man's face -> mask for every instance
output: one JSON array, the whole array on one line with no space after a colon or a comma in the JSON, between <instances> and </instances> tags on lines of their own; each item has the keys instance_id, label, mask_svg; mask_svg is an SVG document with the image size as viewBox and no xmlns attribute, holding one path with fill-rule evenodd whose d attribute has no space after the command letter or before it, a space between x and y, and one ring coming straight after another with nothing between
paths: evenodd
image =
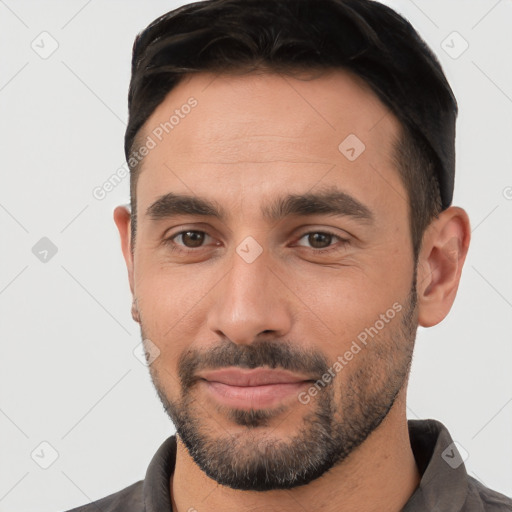
<instances>
[{"instance_id":1,"label":"man's face","mask_svg":"<svg viewBox=\"0 0 512 512\"><path fill-rule=\"evenodd\" d=\"M149 368L157 391L181 438L196 463L212 478L233 488L261 490L292 487L310 482L349 455L386 417L397 396L403 396L413 348L416 323L413 261L408 218L407 194L392 160L392 145L399 129L398 122L361 80L339 71L309 81L271 74L225 75L199 74L182 81L148 119L141 133L143 142L148 135L157 143L144 158L137 186L137 231L131 279L144 340L161 351ZM174 115L179 118L167 135L161 126ZM170 195L188 196L196 202L173 201ZM193 108L183 108L192 96L197 103ZM280 374L260 370L279 369Z\"/></svg>"}]
</instances>

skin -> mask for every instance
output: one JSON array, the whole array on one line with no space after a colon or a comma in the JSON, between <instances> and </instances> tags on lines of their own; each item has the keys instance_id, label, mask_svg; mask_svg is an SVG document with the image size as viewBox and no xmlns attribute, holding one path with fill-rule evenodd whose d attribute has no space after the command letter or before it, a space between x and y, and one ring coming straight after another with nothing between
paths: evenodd
<instances>
[{"instance_id":1,"label":"skin","mask_svg":"<svg viewBox=\"0 0 512 512\"><path fill-rule=\"evenodd\" d=\"M189 76L170 92L141 129L144 138L193 95L199 103L144 159L137 187L137 233L132 255L129 210L119 206L114 212L134 300L133 319L141 324L142 334L161 350L149 371L165 402L177 404L183 398L178 371L179 358L192 349L204 353L227 340L241 349L259 340L290 341L295 349L320 353L330 365L350 348L352 341L395 303L406 305L411 290L414 268L406 191L392 162L392 145L400 130L399 122L359 77L337 70L309 80L258 72L238 76L203 73ZM405 378L386 418L344 460L305 486L261 492L238 490L217 483L200 469L178 436L176 467L170 482L174 511L255 510L275 511L308 510L339 511L342 498L343 510L374 511L400 511L419 484L420 476L411 450L407 426ZM417 304L412 314L414 323L426 327L436 325L448 314L455 297L470 239L469 219L463 209L450 206L425 231L418 261L416 286ZM203 386L193 389L189 406L211 439L239 436L240 457L249 457L254 446L270 438L286 442L296 436L307 415L318 408L318 396L305 406L294 396L273 409L267 424L252 430L235 422L226 407L219 407ZM358 369L374 368L375 376L360 383L370 393L386 375L386 365L376 363L377 350L387 351L394 366L405 361L413 346L414 336L396 338L394 347L389 340L399 331L404 309L376 337L337 374L330 389L342 422L348 382L357 382ZM333 186L363 203L373 213L373 222L333 215L290 216L273 222L262 216L261 207L279 196L320 191ZM145 212L152 203L167 192L182 193L217 201L229 215L225 220L189 215L153 220ZM161 241L188 229L206 232L204 244L181 256ZM355 161L349 161L337 147L350 134L355 134L367 147ZM256 240L263 252L249 264L235 250L248 235ZM328 231L349 242L343 244L335 237L315 248L306 234ZM185 250L187 239L174 237L174 243ZM326 246L336 249L322 255L317 252Z\"/></svg>"}]
</instances>

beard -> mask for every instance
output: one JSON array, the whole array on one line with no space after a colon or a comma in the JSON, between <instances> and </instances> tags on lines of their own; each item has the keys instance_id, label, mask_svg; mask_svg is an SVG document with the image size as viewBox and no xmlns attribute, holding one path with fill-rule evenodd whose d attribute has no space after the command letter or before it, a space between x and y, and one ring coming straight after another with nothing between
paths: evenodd
<instances>
[{"instance_id":1,"label":"beard","mask_svg":"<svg viewBox=\"0 0 512 512\"><path fill-rule=\"evenodd\" d=\"M227 341L207 351L187 350L179 358L178 369L181 392L179 400L168 399L155 364L150 366L151 378L165 410L175 425L177 433L193 460L204 473L220 484L239 490L264 491L292 488L310 483L347 458L378 427L388 414L401 390L405 387L409 374L417 326L415 279L400 317L379 331L357 355L307 405L308 410L294 434L281 437L275 432L280 423L274 428L269 427L270 421L282 415L281 423L286 421L285 413L289 406L283 406L270 409L250 409L218 408L232 423L246 428L234 433L218 429L208 412L193 395L198 381L195 376L198 371L233 366L244 368L269 367L301 372L307 375L317 375L319 381L331 366L323 354L316 350L305 350L285 341L262 340L248 345L240 345Z\"/></svg>"}]
</instances>

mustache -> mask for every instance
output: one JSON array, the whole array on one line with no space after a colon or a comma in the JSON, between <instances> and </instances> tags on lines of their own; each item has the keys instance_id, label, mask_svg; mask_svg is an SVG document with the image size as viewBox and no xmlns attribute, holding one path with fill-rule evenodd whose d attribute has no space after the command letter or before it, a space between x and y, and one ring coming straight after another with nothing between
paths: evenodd
<instances>
[{"instance_id":1,"label":"mustache","mask_svg":"<svg viewBox=\"0 0 512 512\"><path fill-rule=\"evenodd\" d=\"M247 345L241 345L228 341L224 341L215 347L200 351L196 349L188 350L181 355L178 361L178 375L184 390L190 388L197 379L196 374L200 371L218 369L228 367L237 367L249 369L254 369L260 367L269 367L273 369L281 369L310 375L312 380L318 380L326 373L329 367L327 360L321 352L300 348L291 343L284 341L261 340Z\"/></svg>"}]
</instances>

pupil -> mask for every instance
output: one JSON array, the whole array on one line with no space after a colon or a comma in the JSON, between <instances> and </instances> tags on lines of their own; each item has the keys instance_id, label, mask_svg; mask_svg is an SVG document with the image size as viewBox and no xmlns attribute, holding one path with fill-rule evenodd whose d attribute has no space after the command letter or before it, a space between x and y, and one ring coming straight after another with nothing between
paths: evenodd
<instances>
[{"instance_id":1,"label":"pupil","mask_svg":"<svg viewBox=\"0 0 512 512\"><path fill-rule=\"evenodd\" d=\"M314 233L309 235L309 241L312 246L312 247L319 248L318 244L323 247L329 246L332 238L331 235L326 234L322 233ZM324 244L327 240L327 245L322 245L323 242Z\"/></svg>"},{"instance_id":2,"label":"pupil","mask_svg":"<svg viewBox=\"0 0 512 512\"><path fill-rule=\"evenodd\" d=\"M204 239L204 234L202 233L197 232L193 231L188 231L183 234L183 240L185 244L189 247L199 247L202 243ZM189 245L186 240L187 238L192 241Z\"/></svg>"}]
</instances>

